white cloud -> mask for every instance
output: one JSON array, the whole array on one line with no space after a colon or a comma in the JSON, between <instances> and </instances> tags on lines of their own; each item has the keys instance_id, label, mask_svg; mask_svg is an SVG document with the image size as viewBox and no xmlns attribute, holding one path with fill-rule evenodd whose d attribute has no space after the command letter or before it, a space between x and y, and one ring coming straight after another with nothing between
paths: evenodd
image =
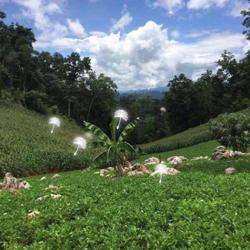
<instances>
[{"instance_id":1,"label":"white cloud","mask_svg":"<svg viewBox=\"0 0 250 250\"><path fill-rule=\"evenodd\" d=\"M64 0L46 0L48 1L40 0L10 0L10 1L19 5L22 7L21 11L24 17L28 18L33 20L35 28L40 31L40 35L36 39L43 43L49 41L53 39L59 39L65 37L68 33L68 28L60 23L56 21L52 21L50 16L55 14L62 13L62 9L60 4L62 4Z\"/></svg>"},{"instance_id":2,"label":"white cloud","mask_svg":"<svg viewBox=\"0 0 250 250\"><path fill-rule=\"evenodd\" d=\"M229 0L189 0L187 4L187 8L196 10L203 9L207 9L213 7L224 7L225 5Z\"/></svg>"},{"instance_id":3,"label":"white cloud","mask_svg":"<svg viewBox=\"0 0 250 250\"><path fill-rule=\"evenodd\" d=\"M83 26L81 24L79 20L77 18L75 21L68 18L67 21L68 27L70 31L74 34L79 37L83 37L86 36L85 30Z\"/></svg>"},{"instance_id":4,"label":"white cloud","mask_svg":"<svg viewBox=\"0 0 250 250\"><path fill-rule=\"evenodd\" d=\"M117 32L124 29L127 26L133 21L133 18L127 10L127 8L125 4L122 12L122 15L119 20L114 21L114 25L113 23L111 30L113 32Z\"/></svg>"},{"instance_id":5,"label":"white cloud","mask_svg":"<svg viewBox=\"0 0 250 250\"><path fill-rule=\"evenodd\" d=\"M184 73L191 77L195 77L203 71L215 68L215 63L219 58L221 54L226 49L233 52L239 58L247 48L248 43L242 34L226 32L222 33L211 33L192 43L184 43L175 41L168 38L167 29L153 21L149 21L144 26L123 35L119 33L113 33L100 36L93 34L85 38L79 39L70 38L66 37L58 39L54 39L46 42L37 40L36 48L45 48L70 49L79 51L83 55L87 53L92 58L94 69L99 73L103 72L113 78L121 90L144 88L165 85L175 74Z\"/></svg>"},{"instance_id":6,"label":"white cloud","mask_svg":"<svg viewBox=\"0 0 250 250\"><path fill-rule=\"evenodd\" d=\"M178 31L174 30L170 33L170 38L169 38L167 29L160 25L152 21L148 21L145 25L127 33L118 32L109 34L98 31L90 31L87 35L79 20L72 20L68 19L68 26L53 20L50 15L53 13L56 14L62 11L58 2L47 0L45 5L44 0L12 0L19 4L22 8L25 14L34 21L34 25L40 32L34 45L36 49L53 49L59 51L68 50L77 51L83 56L87 55L91 56L94 69L99 73L103 72L113 78L121 90L132 89L146 88L164 85L176 74L183 73L190 77L195 77L203 71L207 69L213 69L216 67L215 63L219 58L222 52L226 49L233 52L237 58L241 57L249 48L249 43L242 34L226 32L219 33L214 31L205 31L194 34L189 34L190 37L199 38L196 41L187 43L177 41L179 37ZM124 25L120 25L116 30L122 29ZM77 35L77 38L71 35L70 31ZM175 10L174 4L170 9ZM49 5L53 3L58 3L55 5ZM126 14L126 8L123 14Z\"/></svg>"},{"instance_id":7,"label":"white cloud","mask_svg":"<svg viewBox=\"0 0 250 250\"><path fill-rule=\"evenodd\" d=\"M242 17L241 12L242 10L250 8L249 7L249 3L245 0L244 2L242 1L237 1L233 2L232 6L229 12L229 16L230 15L234 17Z\"/></svg>"},{"instance_id":8,"label":"white cloud","mask_svg":"<svg viewBox=\"0 0 250 250\"><path fill-rule=\"evenodd\" d=\"M200 30L198 31L193 31L189 32L186 34L185 35L186 38L200 38L205 36L209 36L207 35L212 34L218 32L217 30Z\"/></svg>"},{"instance_id":9,"label":"white cloud","mask_svg":"<svg viewBox=\"0 0 250 250\"><path fill-rule=\"evenodd\" d=\"M23 13L27 19L28 18L29 18L34 20L34 24L36 28L41 30L46 29L50 26L50 22L49 17L50 14L60 13L62 11L59 5L54 1L47 1L47 3L41 0L10 0L13 2L18 4L23 7Z\"/></svg>"},{"instance_id":10,"label":"white cloud","mask_svg":"<svg viewBox=\"0 0 250 250\"><path fill-rule=\"evenodd\" d=\"M168 13L168 14L173 15L175 11L183 6L183 0L150 0L149 2L152 7L155 8L161 8L165 9Z\"/></svg>"}]
</instances>

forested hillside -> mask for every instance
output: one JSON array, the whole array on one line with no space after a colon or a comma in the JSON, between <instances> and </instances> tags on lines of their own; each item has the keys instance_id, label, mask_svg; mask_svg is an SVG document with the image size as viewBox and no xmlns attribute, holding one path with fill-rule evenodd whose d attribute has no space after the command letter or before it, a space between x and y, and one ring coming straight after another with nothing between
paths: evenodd
<instances>
[{"instance_id":1,"label":"forested hillside","mask_svg":"<svg viewBox=\"0 0 250 250\"><path fill-rule=\"evenodd\" d=\"M159 99L148 96L129 95L118 97L118 90L116 84L110 77L103 74L97 75L91 65L91 59L87 57L81 57L77 51L65 56L59 53L52 54L46 51L38 52L33 49L35 37L31 29L18 24L5 24L6 13L0 12L0 41L1 45L0 56L0 98L6 102L16 102L22 104L26 108L44 114L61 114L73 119L81 125L84 120L97 124L107 132L109 123L115 109L121 107L127 109L132 120L138 116L142 118L138 127L130 137L130 141L135 144L141 144L162 138L204 123L221 113L238 111L248 107L250 103L250 52L246 53L241 60L236 60L235 56L228 51L222 51L221 59L217 63L217 69L213 71L206 71L195 81L182 74L176 76L170 81L163 98ZM249 40L249 10L242 13L245 17L243 24L246 28L246 36ZM160 107L164 107L163 112Z\"/></svg>"}]
</instances>

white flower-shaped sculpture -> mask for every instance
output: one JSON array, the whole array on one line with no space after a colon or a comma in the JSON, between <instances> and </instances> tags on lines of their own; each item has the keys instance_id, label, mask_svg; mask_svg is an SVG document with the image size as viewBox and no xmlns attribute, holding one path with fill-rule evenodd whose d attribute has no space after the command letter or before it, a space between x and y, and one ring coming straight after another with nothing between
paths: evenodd
<instances>
[{"instance_id":1,"label":"white flower-shaped sculpture","mask_svg":"<svg viewBox=\"0 0 250 250\"><path fill-rule=\"evenodd\" d=\"M90 132L85 132L84 135L83 135L86 140L91 141L94 137L92 133Z\"/></svg>"},{"instance_id":2,"label":"white flower-shaped sculpture","mask_svg":"<svg viewBox=\"0 0 250 250\"><path fill-rule=\"evenodd\" d=\"M85 138L81 137L77 137L73 140L73 144L76 145L77 148L75 152L74 151L74 155L78 155L77 154L80 148L81 149L86 149L87 145L87 142Z\"/></svg>"},{"instance_id":3,"label":"white flower-shaped sculpture","mask_svg":"<svg viewBox=\"0 0 250 250\"><path fill-rule=\"evenodd\" d=\"M59 118L55 117L53 117L49 119L49 124L52 125L51 134L54 132L55 127L60 127L61 123Z\"/></svg>"},{"instance_id":4,"label":"white flower-shaped sculpture","mask_svg":"<svg viewBox=\"0 0 250 250\"><path fill-rule=\"evenodd\" d=\"M162 175L167 174L168 172L168 167L163 163L159 163L161 164L156 165L155 169L154 174L156 174L160 175L160 179L159 182L161 185L162 179Z\"/></svg>"},{"instance_id":5,"label":"white flower-shaped sculpture","mask_svg":"<svg viewBox=\"0 0 250 250\"><path fill-rule=\"evenodd\" d=\"M160 109L161 113L165 113L166 112L166 108L165 107L161 107Z\"/></svg>"},{"instance_id":6,"label":"white flower-shaped sculpture","mask_svg":"<svg viewBox=\"0 0 250 250\"><path fill-rule=\"evenodd\" d=\"M119 129L121 121L123 120L126 121L128 120L128 113L124 110L121 109L116 111L115 110L114 117L119 119L118 126L117 124L117 129Z\"/></svg>"}]
</instances>

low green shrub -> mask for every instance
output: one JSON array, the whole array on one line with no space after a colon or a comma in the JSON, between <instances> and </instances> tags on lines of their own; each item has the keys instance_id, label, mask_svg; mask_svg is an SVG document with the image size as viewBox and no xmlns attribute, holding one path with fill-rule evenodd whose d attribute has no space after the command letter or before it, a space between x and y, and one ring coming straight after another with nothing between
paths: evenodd
<instances>
[{"instance_id":1,"label":"low green shrub","mask_svg":"<svg viewBox=\"0 0 250 250\"><path fill-rule=\"evenodd\" d=\"M176 140L177 141L172 140L168 142L165 143L167 144L155 144L151 146L145 147L142 148L142 151L147 154L164 152L191 146L199 143L206 142L212 139L212 137L210 133L208 132L202 134L187 138L184 137Z\"/></svg>"},{"instance_id":2,"label":"low green shrub","mask_svg":"<svg viewBox=\"0 0 250 250\"><path fill-rule=\"evenodd\" d=\"M160 186L158 182L160 179L147 176L115 178L111 179L98 176L91 170L62 173L60 178L53 179L48 175L46 180L40 181L40 176L27 179L31 186L31 190L22 190L17 196L7 192L0 192L0 218L1 222L0 233L0 245L5 250L20 249L35 249L39 250L56 249L205 249L249 249L250 241L250 211L249 207L250 193L250 158L246 158L229 163L237 168L238 174L231 176L226 176L223 171L228 165L228 161L197 161L181 169L181 173L176 176L165 176ZM51 184L60 187L57 191L53 191L62 195L61 199L53 200L49 195L52 191L46 189ZM31 220L27 220L27 213L37 210L41 213ZM38 197L48 196L39 202Z\"/></svg>"},{"instance_id":3,"label":"low green shrub","mask_svg":"<svg viewBox=\"0 0 250 250\"><path fill-rule=\"evenodd\" d=\"M230 114L224 114L220 115L215 119L211 120L209 123L209 127L212 134L214 138L215 139L220 143L226 147L230 147L234 150L238 150L244 152L246 151L248 146L250 143L250 116L242 113L232 113Z\"/></svg>"}]
</instances>

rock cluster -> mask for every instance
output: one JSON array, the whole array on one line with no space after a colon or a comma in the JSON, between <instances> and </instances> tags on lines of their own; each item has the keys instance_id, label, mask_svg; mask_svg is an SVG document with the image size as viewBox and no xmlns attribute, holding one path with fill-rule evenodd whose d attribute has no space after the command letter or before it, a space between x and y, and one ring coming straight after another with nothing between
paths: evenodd
<instances>
[{"instance_id":1,"label":"rock cluster","mask_svg":"<svg viewBox=\"0 0 250 250\"><path fill-rule=\"evenodd\" d=\"M213 160L228 159L232 158L245 156L246 154L239 151L236 151L228 150L223 146L217 146L212 155L212 158Z\"/></svg>"},{"instance_id":2,"label":"rock cluster","mask_svg":"<svg viewBox=\"0 0 250 250\"><path fill-rule=\"evenodd\" d=\"M182 164L184 160L185 162L187 159L186 157L182 156L171 156L173 157L169 157L167 160L167 162L171 165L178 166Z\"/></svg>"},{"instance_id":3,"label":"rock cluster","mask_svg":"<svg viewBox=\"0 0 250 250\"><path fill-rule=\"evenodd\" d=\"M123 168L123 175L126 176L133 176L146 175L144 174L148 175L152 172L144 165L139 163L137 163L133 165L129 162L126 162L124 167ZM95 173L100 174L100 176L107 177L112 177L114 174L114 168L110 167L106 169L102 169L99 171Z\"/></svg>"},{"instance_id":4,"label":"rock cluster","mask_svg":"<svg viewBox=\"0 0 250 250\"><path fill-rule=\"evenodd\" d=\"M191 159L192 161L203 160L212 160L207 156L197 156L199 157L195 157Z\"/></svg>"},{"instance_id":5,"label":"rock cluster","mask_svg":"<svg viewBox=\"0 0 250 250\"><path fill-rule=\"evenodd\" d=\"M159 159L156 157L151 157L149 158L144 161L144 165L152 165L159 164L160 163L160 159Z\"/></svg>"},{"instance_id":6,"label":"rock cluster","mask_svg":"<svg viewBox=\"0 0 250 250\"><path fill-rule=\"evenodd\" d=\"M24 180L19 180L16 178L10 173L6 173L4 178L3 183L0 183L0 189L4 190L15 191L21 189L28 189L30 188L30 184Z\"/></svg>"},{"instance_id":7,"label":"rock cluster","mask_svg":"<svg viewBox=\"0 0 250 250\"><path fill-rule=\"evenodd\" d=\"M179 171L174 168L172 168L166 167L166 170L165 171L161 171L161 172L157 170L154 171L151 175L151 176L160 175L171 175L173 176L178 174L179 173L181 172Z\"/></svg>"}]
</instances>

